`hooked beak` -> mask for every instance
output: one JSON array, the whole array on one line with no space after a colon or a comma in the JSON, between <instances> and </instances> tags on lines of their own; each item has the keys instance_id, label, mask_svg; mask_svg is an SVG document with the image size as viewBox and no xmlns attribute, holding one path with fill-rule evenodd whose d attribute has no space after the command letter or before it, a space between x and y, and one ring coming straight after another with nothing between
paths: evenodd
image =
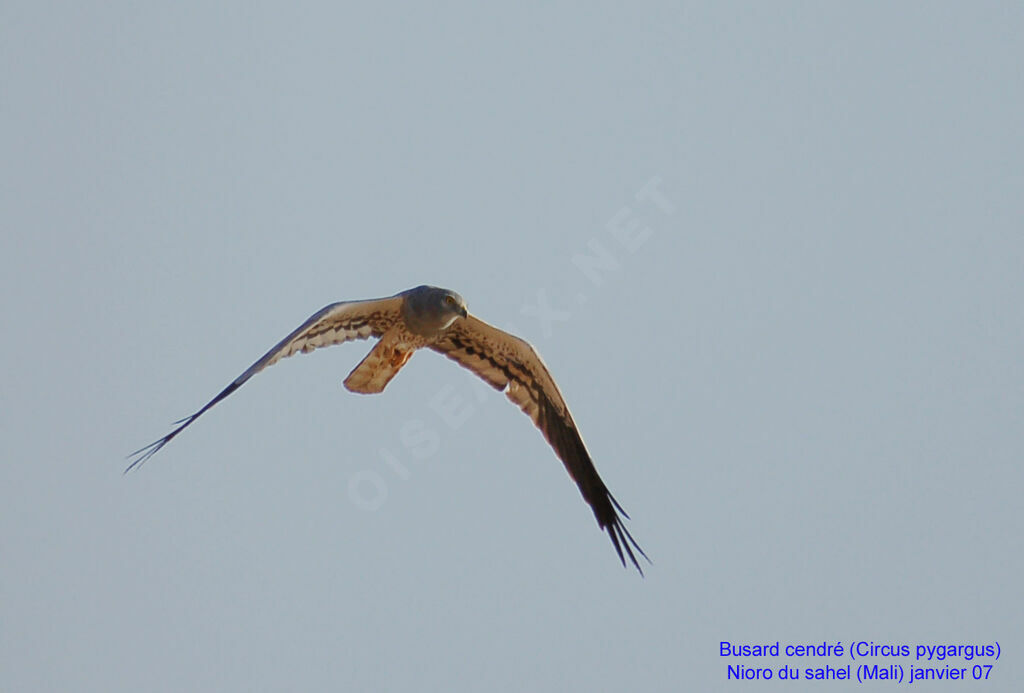
<instances>
[{"instance_id":1,"label":"hooked beak","mask_svg":"<svg viewBox=\"0 0 1024 693\"><path fill-rule=\"evenodd\" d=\"M468 318L468 313L467 309L463 306L462 306L459 311L460 315L464 318Z\"/></svg>"}]
</instances>

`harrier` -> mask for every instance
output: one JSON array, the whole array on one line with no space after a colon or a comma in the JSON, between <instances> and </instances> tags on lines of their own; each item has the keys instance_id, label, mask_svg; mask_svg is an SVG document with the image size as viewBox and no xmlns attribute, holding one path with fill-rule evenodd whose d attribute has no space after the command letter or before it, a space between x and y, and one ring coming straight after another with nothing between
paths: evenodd
<instances>
[{"instance_id":1,"label":"harrier","mask_svg":"<svg viewBox=\"0 0 1024 693\"><path fill-rule=\"evenodd\" d=\"M431 286L420 286L386 298L335 303L320 310L260 358L197 412L179 421L169 434L132 454L126 472L146 461L209 409L235 391L257 373L287 356L357 339L378 338L377 344L346 378L343 385L352 392L367 394L381 393L417 349L427 347L461 364L503 393L529 416L559 457L592 510L601 529L606 530L624 567L626 558L643 574L634 551L648 558L622 523L628 516L608 490L594 466L563 397L540 356L529 343L469 315L464 299L453 291Z\"/></svg>"}]
</instances>

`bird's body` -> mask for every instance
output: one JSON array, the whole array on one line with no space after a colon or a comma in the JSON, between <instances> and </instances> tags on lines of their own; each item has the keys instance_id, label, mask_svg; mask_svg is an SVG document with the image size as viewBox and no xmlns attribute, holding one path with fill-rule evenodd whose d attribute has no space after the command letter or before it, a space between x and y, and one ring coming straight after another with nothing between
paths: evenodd
<instances>
[{"instance_id":1,"label":"bird's body","mask_svg":"<svg viewBox=\"0 0 1024 693\"><path fill-rule=\"evenodd\" d=\"M287 356L357 339L379 338L378 342L343 382L348 390L364 394L380 393L417 350L426 347L453 359L502 392L528 415L549 442L595 513L599 526L607 531L623 565L626 555L637 569L641 569L632 549L647 557L623 525L622 518L626 516L597 473L561 393L537 352L526 342L469 315L464 300L457 293L436 287L420 286L387 298L336 303L323 308L271 349L196 413L180 421L171 433L134 453L128 471L148 459L210 408L231 394L255 374Z\"/></svg>"}]
</instances>

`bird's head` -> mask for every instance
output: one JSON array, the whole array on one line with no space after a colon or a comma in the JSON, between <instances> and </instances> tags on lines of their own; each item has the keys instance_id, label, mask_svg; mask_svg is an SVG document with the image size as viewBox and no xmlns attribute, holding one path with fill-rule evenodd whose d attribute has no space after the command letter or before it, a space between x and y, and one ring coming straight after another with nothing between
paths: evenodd
<instances>
[{"instance_id":1,"label":"bird's head","mask_svg":"<svg viewBox=\"0 0 1024 693\"><path fill-rule=\"evenodd\" d=\"M468 313L464 299L456 292L434 286L420 286L405 292L405 302L403 311L406 323L411 330L425 336L432 336L447 328L459 317L467 317Z\"/></svg>"}]
</instances>

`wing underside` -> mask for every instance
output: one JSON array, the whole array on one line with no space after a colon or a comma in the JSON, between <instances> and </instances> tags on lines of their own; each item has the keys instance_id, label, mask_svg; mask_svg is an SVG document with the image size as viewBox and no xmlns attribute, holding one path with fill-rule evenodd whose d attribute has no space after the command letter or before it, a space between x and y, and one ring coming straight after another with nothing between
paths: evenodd
<instances>
[{"instance_id":1,"label":"wing underside","mask_svg":"<svg viewBox=\"0 0 1024 693\"><path fill-rule=\"evenodd\" d=\"M596 470L562 395L541 358L529 343L473 317L457 319L441 339L430 347L472 371L492 386L501 391L531 419L554 450L594 513L600 527L607 531L620 560L625 565L626 557L642 573L635 552L648 559L622 522L629 517L612 495Z\"/></svg>"},{"instance_id":2,"label":"wing underside","mask_svg":"<svg viewBox=\"0 0 1024 693\"><path fill-rule=\"evenodd\" d=\"M174 423L175 428L167 435L131 454L126 472L142 464L191 424L205 412L234 392L253 376L281 359L301 352L306 353L319 348L350 341L382 336L399 319L402 297L397 296L389 298L336 303L327 306L313 315L268 351L197 412Z\"/></svg>"}]
</instances>

